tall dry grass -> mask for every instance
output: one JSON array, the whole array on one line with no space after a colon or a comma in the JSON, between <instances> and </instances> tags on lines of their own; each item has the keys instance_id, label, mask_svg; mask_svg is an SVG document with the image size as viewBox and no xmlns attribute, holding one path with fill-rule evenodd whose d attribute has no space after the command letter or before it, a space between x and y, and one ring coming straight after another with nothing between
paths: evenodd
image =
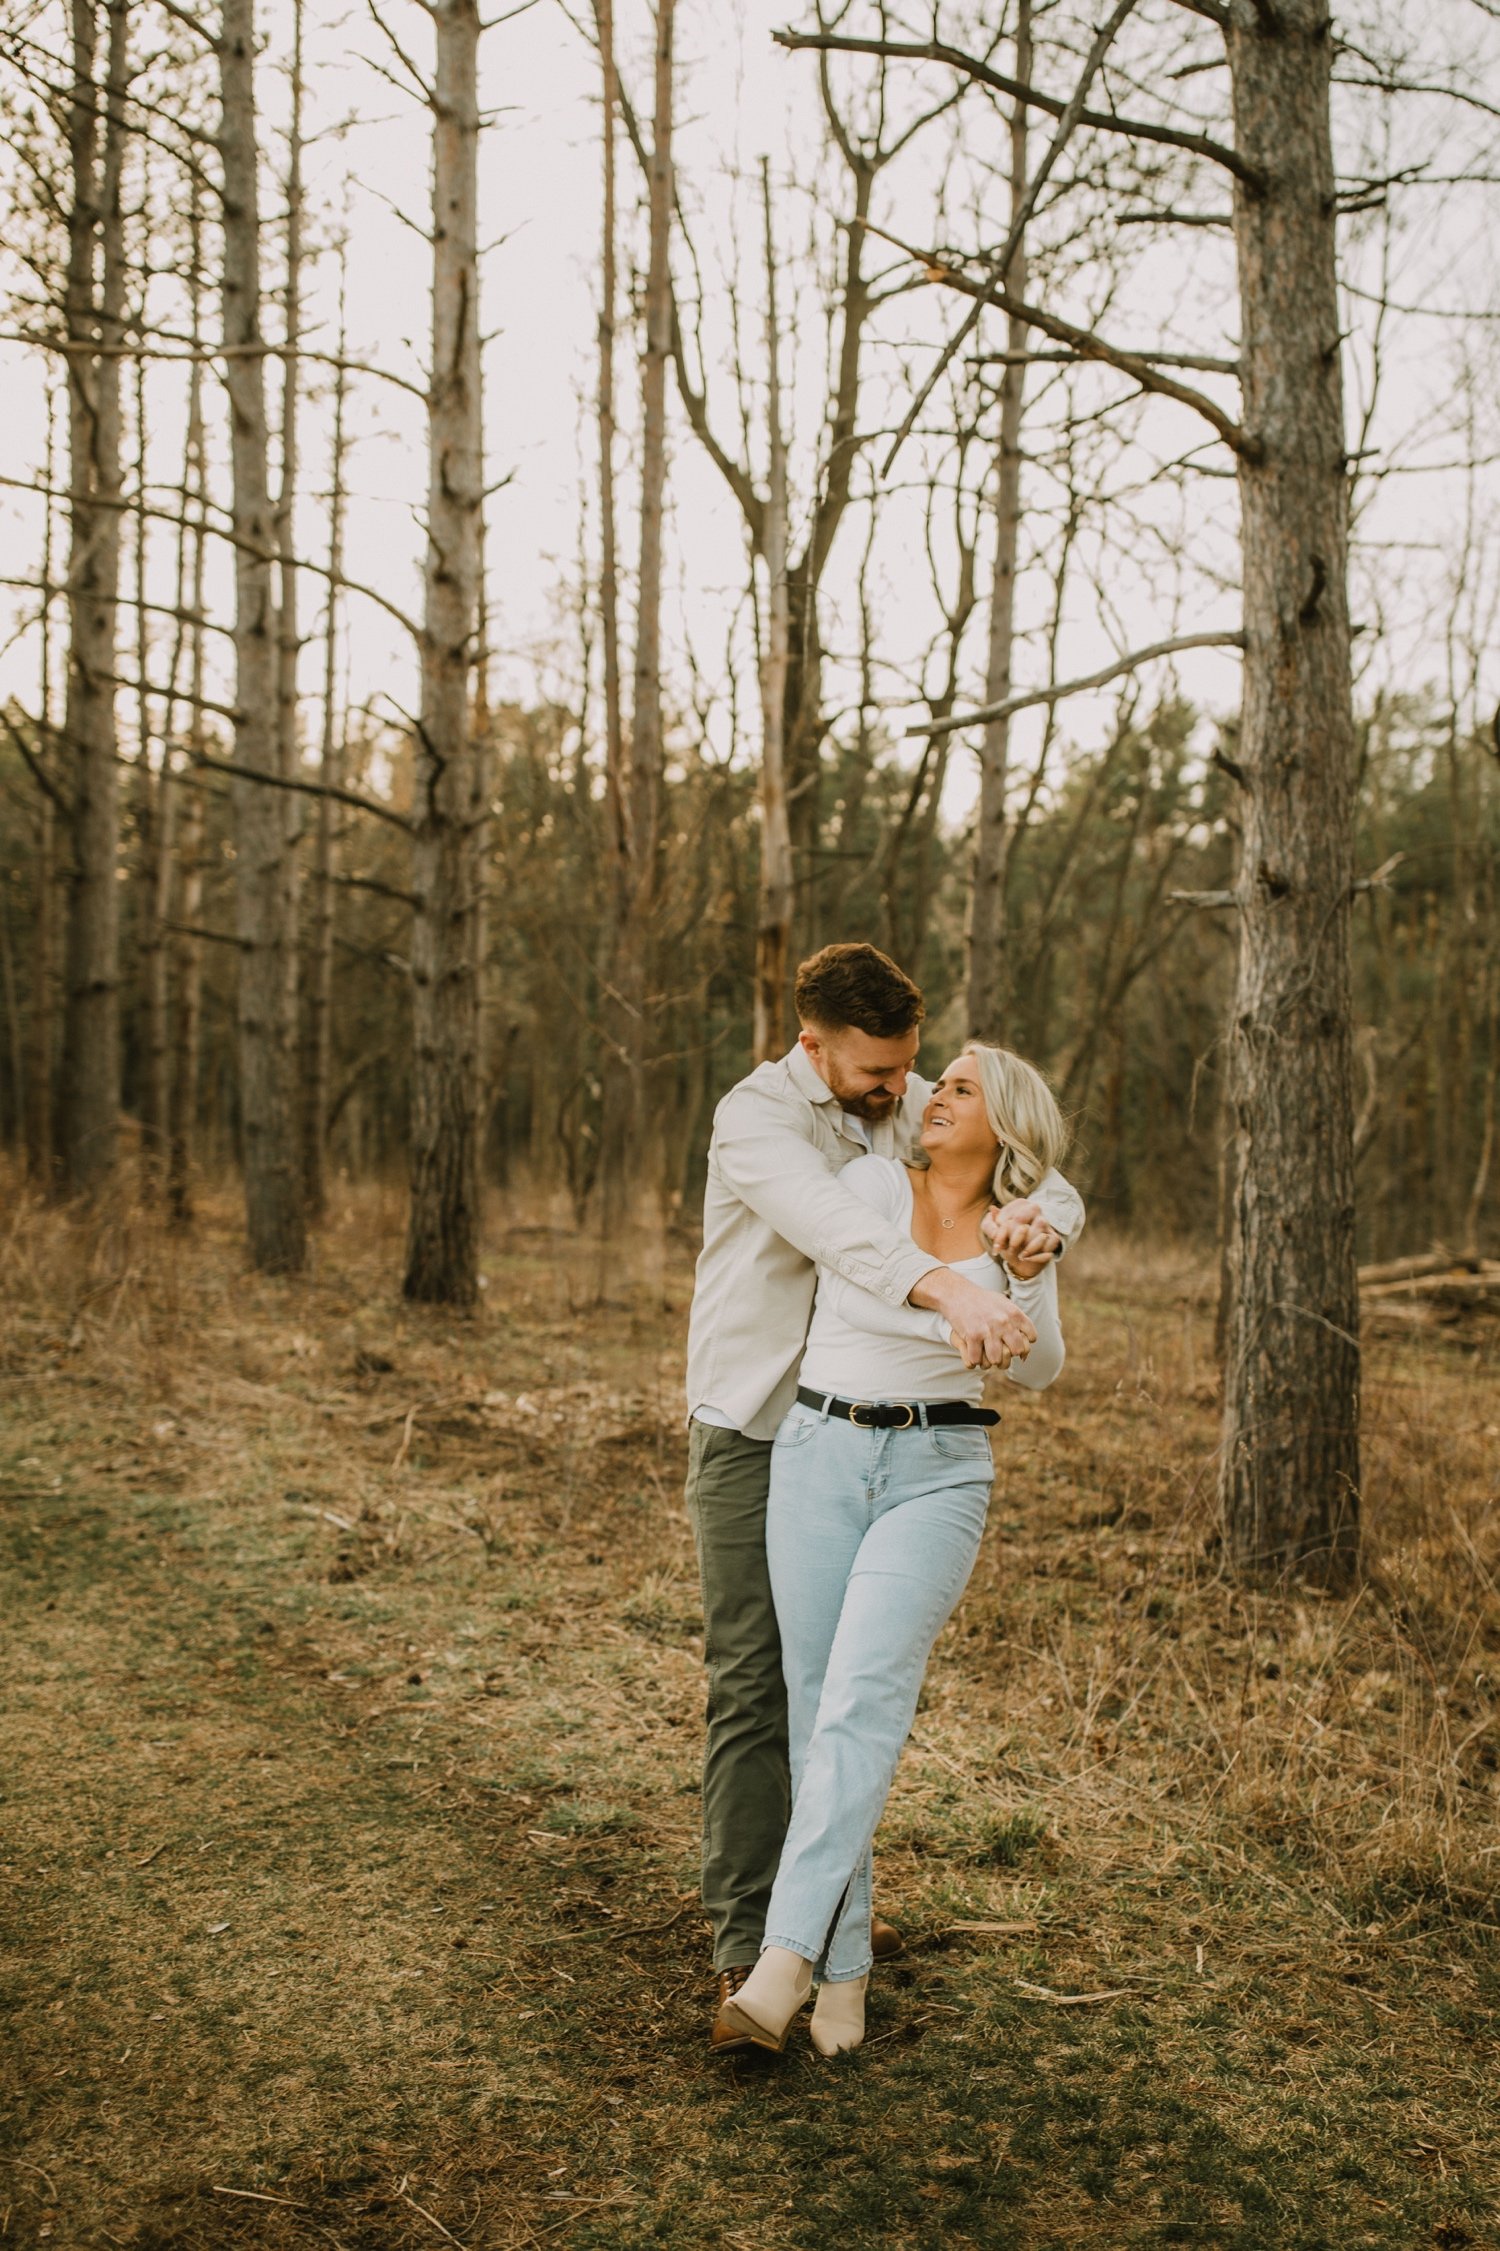
<instances>
[{"instance_id":1,"label":"tall dry grass","mask_svg":"<svg viewBox=\"0 0 1500 2251\"><path fill-rule=\"evenodd\" d=\"M1090 1236L1068 1262L1063 1290L1070 1365L1053 1393L1005 1405L992 1532L967 1599L943 1640L891 1821L925 1862L983 1863L964 1823L1034 1821L1101 1877L1122 1865L1194 1857L1226 1884L1245 1875L1325 1908L1336 1927L1440 1913L1489 1920L1500 1870L1500 1392L1494 1324L1444 1336L1370 1338L1365 1373L1364 1574L1349 1595L1235 1585L1224 1568L1213 1508L1218 1395L1211 1353L1213 1268L1197 1250ZM126 1199L91 1214L50 1209L11 1177L0 1238L0 1368L86 1446L212 1406L217 1444L255 1449L270 1412L295 1438L310 1488L348 1503L376 1531L425 1506L485 1540L485 1418L512 1415L507 1338L545 1333L552 1378L527 1390L541 1445L611 1400L623 1425L655 1424L663 1513L676 1495L681 1406L677 1385L691 1246L658 1229L604 1252L558 1209L519 1195L491 1210L484 1304L471 1320L405 1308L398 1297L403 1198L394 1183L341 1186L306 1279L275 1282L246 1272L234 1185L207 1190L197 1227L184 1235ZM387 1441L351 1451L351 1415L372 1426L354 1369L390 1349L402 1370ZM636 1572L691 1605L691 1561L676 1516ZM410 1434L440 1412L448 1417L446 1467L413 1477Z\"/></svg>"}]
</instances>

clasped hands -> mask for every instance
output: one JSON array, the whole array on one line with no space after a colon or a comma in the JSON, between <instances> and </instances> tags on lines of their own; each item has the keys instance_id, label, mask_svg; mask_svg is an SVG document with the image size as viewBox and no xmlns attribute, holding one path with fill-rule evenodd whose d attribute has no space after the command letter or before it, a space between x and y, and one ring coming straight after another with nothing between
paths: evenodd
<instances>
[{"instance_id":1,"label":"clasped hands","mask_svg":"<svg viewBox=\"0 0 1500 2251\"><path fill-rule=\"evenodd\" d=\"M1032 1321L1009 1299L974 1287L974 1298L963 1306L964 1319L955 1321L949 1334L966 1367L1008 1367L1015 1358L1025 1359L1037 1337ZM1002 1207L992 1207L981 1223L981 1236L990 1252L1018 1279L1029 1280L1040 1274L1061 1246L1061 1238L1043 1217L1037 1203L1018 1198Z\"/></svg>"}]
</instances>

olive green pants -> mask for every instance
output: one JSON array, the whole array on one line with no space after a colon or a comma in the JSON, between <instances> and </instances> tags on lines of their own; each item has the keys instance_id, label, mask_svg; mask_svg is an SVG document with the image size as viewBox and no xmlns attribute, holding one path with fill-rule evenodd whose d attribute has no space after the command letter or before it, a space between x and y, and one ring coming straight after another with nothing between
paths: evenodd
<instances>
[{"instance_id":1,"label":"olive green pants","mask_svg":"<svg viewBox=\"0 0 1500 2251\"><path fill-rule=\"evenodd\" d=\"M707 1676L707 1735L703 1776L702 1900L712 1925L715 1969L755 1963L763 1941L767 1909L790 1813L786 1694L764 1541L772 1443L695 1421L691 1425L686 1502L700 1563Z\"/></svg>"}]
</instances>

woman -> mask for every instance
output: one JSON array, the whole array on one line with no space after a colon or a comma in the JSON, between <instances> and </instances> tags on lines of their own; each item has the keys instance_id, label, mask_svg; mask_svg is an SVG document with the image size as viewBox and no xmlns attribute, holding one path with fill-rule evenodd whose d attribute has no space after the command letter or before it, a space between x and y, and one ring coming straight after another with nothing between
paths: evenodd
<instances>
[{"instance_id":1,"label":"woman","mask_svg":"<svg viewBox=\"0 0 1500 2251\"><path fill-rule=\"evenodd\" d=\"M982 1372L965 1367L940 1316L886 1303L822 1267L796 1401L775 1435L766 1540L787 1681L793 1808L757 1965L720 2014L749 2040L779 2053L816 1977L820 1987L809 2030L818 2051L829 2056L862 2041L870 1956L871 1844L915 1710L930 1649L968 1582L983 1529L993 1472L987 1427L1000 1417L980 1407ZM1053 1265L1029 1282L1005 1274L984 1248L979 1225L990 1205L1029 1195L1063 1153L1067 1135L1054 1098L1038 1071L1005 1050L973 1044L938 1079L924 1114L920 1162L907 1166L872 1154L842 1171L841 1184L908 1229L921 1248L1016 1302L1032 1340L1007 1372L1032 1390L1049 1385L1064 1363Z\"/></svg>"}]
</instances>

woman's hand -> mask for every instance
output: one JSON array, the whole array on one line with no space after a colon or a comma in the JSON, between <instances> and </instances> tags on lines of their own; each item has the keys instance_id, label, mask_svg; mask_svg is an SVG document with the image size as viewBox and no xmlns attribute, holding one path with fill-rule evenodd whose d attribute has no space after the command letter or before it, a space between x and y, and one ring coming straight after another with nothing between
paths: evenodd
<instances>
[{"instance_id":1,"label":"woman's hand","mask_svg":"<svg viewBox=\"0 0 1500 2251\"><path fill-rule=\"evenodd\" d=\"M1027 1199L1016 1199L1002 1207L992 1207L980 1223L981 1238L993 1256L1002 1262L1020 1280L1030 1280L1042 1273L1061 1247L1061 1238L1042 1215L1039 1205Z\"/></svg>"},{"instance_id":2,"label":"woman's hand","mask_svg":"<svg viewBox=\"0 0 1500 2251\"><path fill-rule=\"evenodd\" d=\"M953 1276L954 1283L973 1293L978 1319L971 1324L962 1316L952 1320L949 1337L966 1367L1008 1368L1014 1358L1026 1359L1038 1334L1029 1317L1009 1298L984 1289L963 1277ZM939 1309L951 1314L949 1305Z\"/></svg>"},{"instance_id":3,"label":"woman's hand","mask_svg":"<svg viewBox=\"0 0 1500 2251\"><path fill-rule=\"evenodd\" d=\"M1011 1350L997 1343L990 1347L994 1355L985 1364L1004 1370L1010 1366L1012 1358ZM955 1330L950 1328L949 1339L951 1345L964 1361L965 1366L978 1365L969 1358L965 1339Z\"/></svg>"}]
</instances>

